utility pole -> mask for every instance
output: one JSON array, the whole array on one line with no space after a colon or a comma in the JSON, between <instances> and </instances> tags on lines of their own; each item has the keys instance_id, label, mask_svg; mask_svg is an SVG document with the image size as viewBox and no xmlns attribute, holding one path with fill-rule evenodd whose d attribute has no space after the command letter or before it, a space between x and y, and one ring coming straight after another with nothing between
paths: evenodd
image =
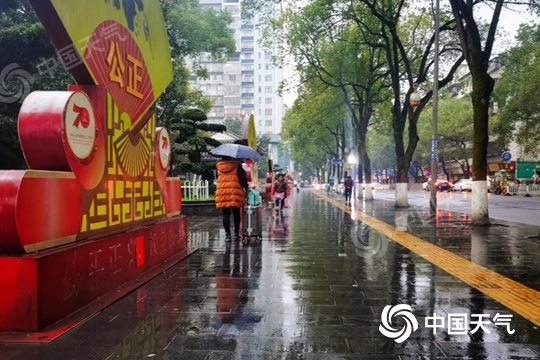
<instances>
[{"instance_id":1,"label":"utility pole","mask_svg":"<svg viewBox=\"0 0 540 360\"><path fill-rule=\"evenodd\" d=\"M439 0L435 0L435 23L434 52L434 68L433 91L433 108L432 131L431 158L431 184L430 209L432 214L435 214L437 209L437 189L436 184L438 173L438 161L437 140L438 134L437 130L438 114L438 101L439 53Z\"/></svg>"}]
</instances>

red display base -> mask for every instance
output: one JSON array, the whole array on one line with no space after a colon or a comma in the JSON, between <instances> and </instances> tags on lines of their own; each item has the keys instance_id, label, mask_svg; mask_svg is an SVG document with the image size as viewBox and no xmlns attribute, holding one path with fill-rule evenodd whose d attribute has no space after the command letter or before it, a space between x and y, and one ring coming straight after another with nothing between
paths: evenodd
<instances>
[{"instance_id":1,"label":"red display base","mask_svg":"<svg viewBox=\"0 0 540 360\"><path fill-rule=\"evenodd\" d=\"M0 257L0 282L2 286L2 295L0 299L0 332L0 341L21 342L48 342L59 336L90 316L102 309L190 254L194 249L187 249L187 217L177 216L149 226L139 228L120 234L97 240L90 240L67 245L63 247L34 254Z\"/></svg>"}]
</instances>

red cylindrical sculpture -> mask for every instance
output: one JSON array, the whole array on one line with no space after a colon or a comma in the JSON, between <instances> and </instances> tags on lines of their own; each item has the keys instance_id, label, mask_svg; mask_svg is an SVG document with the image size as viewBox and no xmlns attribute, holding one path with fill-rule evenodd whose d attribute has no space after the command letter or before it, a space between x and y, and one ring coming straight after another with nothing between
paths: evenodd
<instances>
[{"instance_id":1,"label":"red cylindrical sculpture","mask_svg":"<svg viewBox=\"0 0 540 360\"><path fill-rule=\"evenodd\" d=\"M84 92L78 91L37 91L30 94L25 100L20 110L18 127L22 150L29 169L38 170L73 171L84 189L94 189L102 179L105 166L105 145L103 127L97 116L92 102Z\"/></svg>"}]
</instances>

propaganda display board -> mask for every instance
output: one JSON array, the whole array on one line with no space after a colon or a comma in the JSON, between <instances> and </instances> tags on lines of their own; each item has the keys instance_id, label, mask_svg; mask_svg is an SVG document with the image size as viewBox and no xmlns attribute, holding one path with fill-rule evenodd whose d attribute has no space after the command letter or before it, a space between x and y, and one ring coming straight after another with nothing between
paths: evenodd
<instances>
[{"instance_id":1,"label":"propaganda display board","mask_svg":"<svg viewBox=\"0 0 540 360\"><path fill-rule=\"evenodd\" d=\"M170 143L167 129L156 127L156 117L149 109L172 80L172 64L166 29L158 0L136 0L130 1L108 0L29 0L58 50L59 55L78 83L65 91L35 91L24 100L19 117L19 134L22 148L29 170L1 173L0 189L12 197L0 211L0 252L9 253L33 252L81 240L109 235L180 213L181 193L179 179L167 179L170 157Z\"/></svg>"},{"instance_id":2,"label":"propaganda display board","mask_svg":"<svg viewBox=\"0 0 540 360\"><path fill-rule=\"evenodd\" d=\"M167 178L171 152L170 138L166 128L156 126L156 116L150 109L172 79L172 67L167 35L158 0L29 0L76 83L64 91L36 91L28 95L21 106L18 122L19 137L28 170L0 171L0 262L0 269L3 291L0 301L0 341L37 342L50 341L187 255L187 218L181 215L181 189L179 178Z\"/></svg>"}]
</instances>

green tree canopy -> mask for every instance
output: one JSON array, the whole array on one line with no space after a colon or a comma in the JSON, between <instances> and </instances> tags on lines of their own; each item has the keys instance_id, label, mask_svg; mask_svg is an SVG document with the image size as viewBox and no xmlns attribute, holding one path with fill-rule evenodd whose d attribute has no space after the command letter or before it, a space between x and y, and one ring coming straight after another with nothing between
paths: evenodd
<instances>
[{"instance_id":1,"label":"green tree canopy","mask_svg":"<svg viewBox=\"0 0 540 360\"><path fill-rule=\"evenodd\" d=\"M351 133L347 131L345 124L350 124L349 115L343 100L343 96L340 90L335 88L329 88L316 79L312 79L310 86L303 88L301 93L291 109L287 112L284 118L282 133L283 137L289 144L292 159L298 167L309 169L309 173L319 175L322 168L330 169L330 159L335 158L343 158L346 144L345 137L350 137Z\"/></svg>"},{"instance_id":2,"label":"green tree canopy","mask_svg":"<svg viewBox=\"0 0 540 360\"><path fill-rule=\"evenodd\" d=\"M229 132L241 137L242 135L242 130L243 122L241 119L235 118L226 118L224 122L224 124L226 128Z\"/></svg>"},{"instance_id":3,"label":"green tree canopy","mask_svg":"<svg viewBox=\"0 0 540 360\"><path fill-rule=\"evenodd\" d=\"M496 84L494 98L499 106L500 110L495 118L494 132L497 136L498 142L502 147L507 146L513 141L521 146L527 155L536 155L540 150L540 103L538 99L540 95L540 25L521 25L517 37L520 44L507 52L502 59L505 69L502 79Z\"/></svg>"},{"instance_id":4,"label":"green tree canopy","mask_svg":"<svg viewBox=\"0 0 540 360\"><path fill-rule=\"evenodd\" d=\"M469 160L472 156L473 113L470 98L466 97L460 98L451 98L449 94L445 93L441 97L438 104L438 157L440 162L444 165L445 161L454 160L462 167L465 178L470 178L469 167ZM414 159L420 164L429 166L431 155L432 119L432 109L431 107L421 115L419 122L419 132L420 142Z\"/></svg>"}]
</instances>

